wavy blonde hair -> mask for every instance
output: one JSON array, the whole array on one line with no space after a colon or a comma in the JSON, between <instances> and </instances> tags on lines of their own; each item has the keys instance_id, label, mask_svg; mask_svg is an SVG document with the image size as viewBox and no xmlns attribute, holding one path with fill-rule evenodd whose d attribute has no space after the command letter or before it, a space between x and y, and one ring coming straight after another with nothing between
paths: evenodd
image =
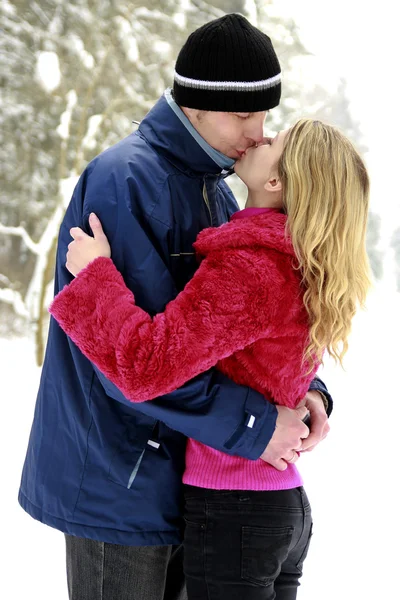
<instances>
[{"instance_id":1,"label":"wavy blonde hair","mask_svg":"<svg viewBox=\"0 0 400 600\"><path fill-rule=\"evenodd\" d=\"M283 153L278 164L278 171L282 184L284 209L288 216L287 231L291 238L299 264L304 288L304 303L310 319L310 339L303 358L308 362L310 373L316 361L321 362L324 350L343 366L342 359L347 351L352 319L357 309L364 305L370 282L370 272L366 249L366 234L369 200L369 179L366 167L360 155L348 139L336 128L315 120L303 119L290 129L285 141Z\"/></svg>"}]
</instances>

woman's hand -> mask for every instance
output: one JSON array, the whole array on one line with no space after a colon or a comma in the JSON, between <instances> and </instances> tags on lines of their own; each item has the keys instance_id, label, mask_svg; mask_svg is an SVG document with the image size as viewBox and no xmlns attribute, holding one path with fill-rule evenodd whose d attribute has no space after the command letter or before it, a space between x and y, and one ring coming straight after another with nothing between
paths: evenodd
<instances>
[{"instance_id":1,"label":"woman's hand","mask_svg":"<svg viewBox=\"0 0 400 600\"><path fill-rule=\"evenodd\" d=\"M103 231L100 221L94 213L91 213L89 217L89 224L92 230L94 237L89 236L78 227L71 228L70 234L74 241L69 244L66 259L66 267L70 273L75 276L93 260L100 257L111 257L111 249L106 236Z\"/></svg>"}]
</instances>

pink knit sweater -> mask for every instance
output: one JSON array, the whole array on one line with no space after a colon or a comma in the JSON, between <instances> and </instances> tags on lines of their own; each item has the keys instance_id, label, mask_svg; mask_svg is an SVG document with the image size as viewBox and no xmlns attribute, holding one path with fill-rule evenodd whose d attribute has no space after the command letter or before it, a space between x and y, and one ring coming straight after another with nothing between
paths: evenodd
<instances>
[{"instance_id":1,"label":"pink knit sweater","mask_svg":"<svg viewBox=\"0 0 400 600\"><path fill-rule=\"evenodd\" d=\"M84 354L133 402L142 402L168 393L214 365L238 384L249 386L264 394L266 399L293 408L303 398L316 371L306 375L302 359L309 335L308 316L303 304L300 274L294 267L296 260L292 245L285 233L286 216L276 211L250 209L237 213L229 223L220 227L203 230L194 245L197 252L204 257L197 272L178 297L167 305L164 312L152 318L135 304L135 299L110 259L100 258L94 261L57 295L50 309L51 313ZM295 466L289 464L287 470L280 472L261 460L253 461L223 454L190 439L187 448L184 482L192 485L218 489L278 490L300 486L302 481Z\"/></svg>"}]
</instances>

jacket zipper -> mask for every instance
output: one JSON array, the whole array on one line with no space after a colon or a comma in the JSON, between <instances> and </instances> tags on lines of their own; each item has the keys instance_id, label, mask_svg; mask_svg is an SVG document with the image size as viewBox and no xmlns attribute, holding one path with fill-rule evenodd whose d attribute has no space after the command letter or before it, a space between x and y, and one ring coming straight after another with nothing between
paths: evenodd
<instances>
[{"instance_id":1,"label":"jacket zipper","mask_svg":"<svg viewBox=\"0 0 400 600\"><path fill-rule=\"evenodd\" d=\"M127 487L130 489L135 480L145 453L147 445L158 450L161 444L157 441L159 429L159 422L157 421L152 429L151 436L148 440L137 461L130 475Z\"/></svg>"},{"instance_id":2,"label":"jacket zipper","mask_svg":"<svg viewBox=\"0 0 400 600\"><path fill-rule=\"evenodd\" d=\"M145 452L144 448L138 459L130 476L128 483L128 489L130 489L136 477Z\"/></svg>"},{"instance_id":3,"label":"jacket zipper","mask_svg":"<svg viewBox=\"0 0 400 600\"><path fill-rule=\"evenodd\" d=\"M203 187L203 198L206 205L207 206L210 218L210 224L212 227L212 217L210 205L205 181L204 180Z\"/></svg>"}]
</instances>

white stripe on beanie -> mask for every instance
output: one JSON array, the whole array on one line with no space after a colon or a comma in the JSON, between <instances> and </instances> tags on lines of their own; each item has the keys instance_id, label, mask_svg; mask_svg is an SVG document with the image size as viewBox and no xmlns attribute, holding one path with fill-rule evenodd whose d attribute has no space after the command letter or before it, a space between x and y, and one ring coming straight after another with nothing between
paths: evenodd
<instances>
[{"instance_id":1,"label":"white stripe on beanie","mask_svg":"<svg viewBox=\"0 0 400 600\"><path fill-rule=\"evenodd\" d=\"M175 82L182 86L195 89L215 91L259 91L271 88L281 83L281 73L278 74L270 78L263 80L246 82L238 81L213 81L199 80L186 77L179 75L175 70L174 75Z\"/></svg>"}]
</instances>

